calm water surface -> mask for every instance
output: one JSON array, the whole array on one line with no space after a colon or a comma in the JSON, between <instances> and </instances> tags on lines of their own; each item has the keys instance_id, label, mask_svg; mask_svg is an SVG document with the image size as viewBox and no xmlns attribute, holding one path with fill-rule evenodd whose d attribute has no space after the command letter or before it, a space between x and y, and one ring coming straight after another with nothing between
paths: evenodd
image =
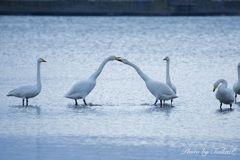
<instances>
[{"instance_id":1,"label":"calm water surface","mask_svg":"<svg viewBox=\"0 0 240 160\"><path fill-rule=\"evenodd\" d=\"M237 65L240 61L240 17L62 17L0 16L0 53L1 57L0 70L0 159L106 159L240 159L240 103L233 104L233 110L229 110L229 105L223 105L223 111L219 111L219 104L213 92L213 83L220 78L226 79L230 89L237 80ZM120 56L136 64L151 78L165 83L165 75L166 62L162 59L166 56L170 56L170 73L172 82L177 88L177 94L180 98L175 99L172 107L168 101L163 107L153 105L155 99L147 89L143 81L134 69L117 61L109 61L97 80L97 85L86 99L90 106L84 106L82 100L78 100L81 106L75 107L73 100L64 98L64 96L74 83L88 78L96 70L103 60L111 55ZM41 65L42 92L36 97L29 100L30 107L21 107L21 99L13 97L5 97L9 91L19 86L36 83L36 61L40 56L48 62Z\"/></svg>"}]
</instances>

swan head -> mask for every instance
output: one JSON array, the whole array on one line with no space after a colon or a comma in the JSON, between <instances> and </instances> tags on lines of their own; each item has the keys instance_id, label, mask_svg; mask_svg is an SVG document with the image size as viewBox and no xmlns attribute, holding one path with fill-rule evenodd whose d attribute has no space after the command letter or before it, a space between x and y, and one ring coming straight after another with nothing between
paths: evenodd
<instances>
[{"instance_id":1,"label":"swan head","mask_svg":"<svg viewBox=\"0 0 240 160\"><path fill-rule=\"evenodd\" d=\"M111 60L117 60L121 58L119 57L113 56L109 56L108 59Z\"/></svg>"},{"instance_id":2,"label":"swan head","mask_svg":"<svg viewBox=\"0 0 240 160\"><path fill-rule=\"evenodd\" d=\"M122 59L121 58L117 59L117 60L126 64L128 64L129 61L126 59Z\"/></svg>"},{"instance_id":3,"label":"swan head","mask_svg":"<svg viewBox=\"0 0 240 160\"><path fill-rule=\"evenodd\" d=\"M166 56L163 60L169 61L170 60L168 56Z\"/></svg>"},{"instance_id":4,"label":"swan head","mask_svg":"<svg viewBox=\"0 0 240 160\"><path fill-rule=\"evenodd\" d=\"M39 63L44 62L48 62L44 60L45 59L39 58L38 61Z\"/></svg>"}]
</instances>

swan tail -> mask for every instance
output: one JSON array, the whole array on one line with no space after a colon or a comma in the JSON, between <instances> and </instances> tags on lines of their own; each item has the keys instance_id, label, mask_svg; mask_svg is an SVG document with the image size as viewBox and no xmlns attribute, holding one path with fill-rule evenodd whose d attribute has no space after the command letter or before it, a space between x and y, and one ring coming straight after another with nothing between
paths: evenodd
<instances>
[{"instance_id":1,"label":"swan tail","mask_svg":"<svg viewBox=\"0 0 240 160\"><path fill-rule=\"evenodd\" d=\"M14 90L10 91L7 95L8 96L14 96L13 92L15 91Z\"/></svg>"}]
</instances>

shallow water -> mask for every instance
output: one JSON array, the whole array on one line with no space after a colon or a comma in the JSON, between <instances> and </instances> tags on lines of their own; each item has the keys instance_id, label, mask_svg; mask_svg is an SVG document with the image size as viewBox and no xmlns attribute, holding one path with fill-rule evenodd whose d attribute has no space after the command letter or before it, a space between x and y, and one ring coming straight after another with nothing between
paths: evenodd
<instances>
[{"instance_id":1,"label":"shallow water","mask_svg":"<svg viewBox=\"0 0 240 160\"><path fill-rule=\"evenodd\" d=\"M213 92L213 83L220 78L226 79L230 89L237 80L237 65L240 61L240 17L60 17L0 16L0 53L1 57L0 70L0 123L0 159L114 159L240 159L240 103L233 104L233 110L229 110L229 105L223 105L223 111L219 111L219 104ZM151 78L165 83L165 72L166 62L162 60L166 56L170 56L170 73L172 82L177 88L177 94L179 98L175 99L172 106L168 100L163 107L153 105L155 99L147 89L144 83L134 69L117 61L109 61L98 79L96 87L85 99L91 106L84 106L82 100L77 101L81 104L77 108L72 100L63 97L74 83L88 78L109 55L121 56L136 64ZM6 97L7 93L18 86L26 84L34 84L36 80L36 61L40 56L48 62L41 64L42 91L37 97L30 99L28 107L21 106L21 99L13 97Z\"/></svg>"}]
</instances>

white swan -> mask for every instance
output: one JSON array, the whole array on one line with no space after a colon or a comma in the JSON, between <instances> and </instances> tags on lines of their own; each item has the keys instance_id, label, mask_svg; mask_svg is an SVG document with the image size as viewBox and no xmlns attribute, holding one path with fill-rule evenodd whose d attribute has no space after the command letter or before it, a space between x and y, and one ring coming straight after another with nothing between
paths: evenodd
<instances>
[{"instance_id":1,"label":"white swan","mask_svg":"<svg viewBox=\"0 0 240 160\"><path fill-rule=\"evenodd\" d=\"M26 99L26 106L28 106L28 99L31 98L35 97L36 96L40 93L41 89L41 85L40 72L40 63L43 62L47 62L44 59L40 58L37 61L37 84L35 85L30 85L22 86L9 92L7 96L13 96L18 97L23 99L23 107L24 105L24 99Z\"/></svg>"},{"instance_id":2,"label":"white swan","mask_svg":"<svg viewBox=\"0 0 240 160\"><path fill-rule=\"evenodd\" d=\"M166 62L166 83L174 92L176 95L176 88L171 82L170 76L169 69L170 58L168 56L166 57L162 60L166 60L167 64ZM174 99L171 99L171 104L173 100Z\"/></svg>"},{"instance_id":3,"label":"white swan","mask_svg":"<svg viewBox=\"0 0 240 160\"><path fill-rule=\"evenodd\" d=\"M232 108L232 104L234 101L234 93L231 89L227 88L227 84L228 85L226 80L222 79L220 79L214 83L214 87L213 92L218 88L218 89L215 96L216 96L216 97L220 102L220 109L222 109L222 103L226 104L230 104L230 109ZM219 87L219 85L221 82L222 84Z\"/></svg>"},{"instance_id":4,"label":"white swan","mask_svg":"<svg viewBox=\"0 0 240 160\"><path fill-rule=\"evenodd\" d=\"M240 96L240 62L237 67L238 75L238 82L235 83L233 87L233 91L235 92L235 101L237 101L237 94L239 94Z\"/></svg>"},{"instance_id":5,"label":"white swan","mask_svg":"<svg viewBox=\"0 0 240 160\"><path fill-rule=\"evenodd\" d=\"M169 86L164 83L156 81L153 80L143 73L138 66L137 66L126 59L118 59L122 62L133 67L137 72L143 80L144 80L149 91L155 96L156 100L154 104L155 106L158 100L160 100L161 104L160 104L162 107L162 100L168 100L172 99L177 98L176 94L173 91Z\"/></svg>"},{"instance_id":6,"label":"white swan","mask_svg":"<svg viewBox=\"0 0 240 160\"><path fill-rule=\"evenodd\" d=\"M96 80L102 71L106 63L111 60L116 60L119 58L114 56L110 56L104 60L99 67L97 71L90 76L87 80L81 81L72 86L72 87L69 92L64 96L67 98L74 99L75 101L75 105L78 105L77 100L78 99L83 99L84 104L87 105L86 101L85 100L86 96L92 91L96 84Z\"/></svg>"}]
</instances>

